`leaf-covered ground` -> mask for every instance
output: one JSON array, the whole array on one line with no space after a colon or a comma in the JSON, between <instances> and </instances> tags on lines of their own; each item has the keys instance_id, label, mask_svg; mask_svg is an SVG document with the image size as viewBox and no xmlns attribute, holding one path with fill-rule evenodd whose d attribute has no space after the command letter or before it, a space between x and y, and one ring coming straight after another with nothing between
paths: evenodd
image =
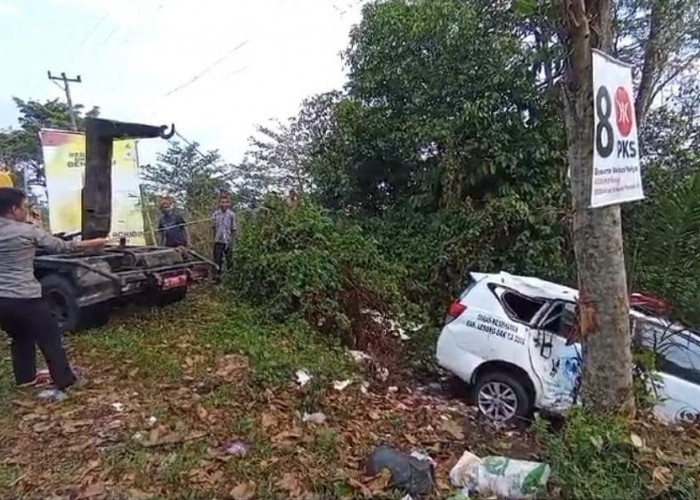
<instances>
[{"instance_id":1,"label":"leaf-covered ground","mask_svg":"<svg viewBox=\"0 0 700 500\"><path fill-rule=\"evenodd\" d=\"M430 377L392 373L389 380L383 383L375 377L377 366L355 363L346 351L319 338L300 322L269 323L255 309L233 304L216 292L199 290L181 304L160 310L131 309L116 313L108 328L67 337L66 341L73 360L91 380L89 385L72 393L68 401L51 405L36 398L36 391L18 391L12 387L9 354L5 342L0 349L0 498L15 499L264 499L401 498L403 493L391 490L386 476L368 477L364 462L374 447L386 443L406 452L425 451L437 462L435 498L445 498L452 492L447 475L465 449L482 456L491 454L536 459L540 449L529 432L495 428L477 418L474 409L440 391L436 384L423 385ZM700 434L698 429L666 429L652 422L636 423L636 462L654 472L650 493L657 494L671 483L672 466L695 472L699 464ZM302 389L295 380L295 371L305 369L314 377ZM303 414L322 412L327 420L321 423L304 422ZM353 382L340 392L332 382L349 379Z\"/></svg>"},{"instance_id":2,"label":"leaf-covered ground","mask_svg":"<svg viewBox=\"0 0 700 500\"><path fill-rule=\"evenodd\" d=\"M423 450L437 461L436 478L441 498L449 492L448 471L466 448L478 454L499 453L526 458L535 447L530 437L512 430L493 430L478 421L471 407L409 382L377 383L339 347L327 344L294 320L284 325L266 323L253 309L233 305L213 291L198 291L181 304L161 310L129 310L117 313L107 329L67 337L72 360L92 380L88 387L75 391L68 401L51 405L37 399L35 391L23 392L12 389L8 352L4 344L0 353L0 497L5 498L194 498L400 498L399 493L388 490L385 478L366 477L365 460L376 444L391 444L404 451ZM302 389L295 381L294 372L305 368L314 378ZM302 422L304 413L323 412L325 423ZM352 378L353 382L341 392L335 389L332 381Z\"/></svg>"}]
</instances>

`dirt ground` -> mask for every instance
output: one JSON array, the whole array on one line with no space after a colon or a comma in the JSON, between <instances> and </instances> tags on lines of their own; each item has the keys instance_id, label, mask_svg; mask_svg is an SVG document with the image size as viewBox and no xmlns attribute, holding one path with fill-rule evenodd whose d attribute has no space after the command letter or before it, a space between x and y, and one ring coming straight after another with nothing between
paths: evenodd
<instances>
[{"instance_id":1,"label":"dirt ground","mask_svg":"<svg viewBox=\"0 0 700 500\"><path fill-rule=\"evenodd\" d=\"M36 392L11 389L8 350L0 347L0 397L0 498L108 499L399 498L404 494L390 489L385 477L367 477L365 460L375 446L386 443L408 453L418 449L435 459L436 498L446 498L452 491L447 473L466 449L478 455L505 454L513 458L537 458L537 442L525 431L496 428L478 418L474 408L453 397L437 383L426 385L395 381L382 384L371 379L361 365L349 361L351 383L341 391L333 388L333 380L315 377L303 388L296 381L290 364L280 369L276 380L258 376L262 369L276 366L275 353L303 350L307 347L290 348L284 335L250 340L242 349L216 343L218 338L246 335L242 323L230 323L230 311L222 298L210 292L198 292L183 303L161 311L127 311L117 314L107 329L67 337L71 358L91 380L87 387L74 391L68 401L52 404L37 399ZM326 419L323 423L303 422L303 414L322 411ZM323 362L324 351L312 351L308 357Z\"/></svg>"}]
</instances>

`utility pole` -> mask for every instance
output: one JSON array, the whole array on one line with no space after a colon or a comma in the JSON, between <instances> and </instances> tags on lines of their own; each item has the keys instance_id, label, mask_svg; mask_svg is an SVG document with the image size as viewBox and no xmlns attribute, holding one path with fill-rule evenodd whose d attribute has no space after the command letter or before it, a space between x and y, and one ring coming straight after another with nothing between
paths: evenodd
<instances>
[{"instance_id":1,"label":"utility pole","mask_svg":"<svg viewBox=\"0 0 700 500\"><path fill-rule=\"evenodd\" d=\"M72 127L74 131L78 131L77 124L71 96L70 91L70 83L81 83L81 79L80 75L73 79L67 77L64 71L60 76L53 76L49 70L48 72L48 78L53 81L59 81L63 82L62 88L65 93L70 115Z\"/></svg>"}]
</instances>

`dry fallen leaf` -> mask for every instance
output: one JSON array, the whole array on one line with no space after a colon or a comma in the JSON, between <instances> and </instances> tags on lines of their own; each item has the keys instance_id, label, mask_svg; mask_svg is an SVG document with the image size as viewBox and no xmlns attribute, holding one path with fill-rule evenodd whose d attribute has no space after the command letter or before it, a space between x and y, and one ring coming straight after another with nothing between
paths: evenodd
<instances>
[{"instance_id":1,"label":"dry fallen leaf","mask_svg":"<svg viewBox=\"0 0 700 500\"><path fill-rule=\"evenodd\" d=\"M630 438L632 444L637 448L642 448L644 445L642 438L638 435L634 433L631 433Z\"/></svg>"},{"instance_id":2,"label":"dry fallen leaf","mask_svg":"<svg viewBox=\"0 0 700 500\"><path fill-rule=\"evenodd\" d=\"M653 470L652 475L652 480L654 485L662 487L666 487L672 482L673 478L673 473L669 467L658 466Z\"/></svg>"},{"instance_id":3,"label":"dry fallen leaf","mask_svg":"<svg viewBox=\"0 0 700 500\"><path fill-rule=\"evenodd\" d=\"M104 483L95 483L88 486L79 497L86 499L98 497L105 494L106 491Z\"/></svg>"},{"instance_id":4,"label":"dry fallen leaf","mask_svg":"<svg viewBox=\"0 0 700 500\"><path fill-rule=\"evenodd\" d=\"M208 414L207 410L203 407L201 406L197 406L197 414L200 420L205 421L208 415Z\"/></svg>"},{"instance_id":5,"label":"dry fallen leaf","mask_svg":"<svg viewBox=\"0 0 700 500\"><path fill-rule=\"evenodd\" d=\"M367 485L373 496L375 496L380 493L386 490L390 483L392 478L391 472L389 469L383 468Z\"/></svg>"},{"instance_id":6,"label":"dry fallen leaf","mask_svg":"<svg viewBox=\"0 0 700 500\"><path fill-rule=\"evenodd\" d=\"M440 426L442 430L448 433L457 440L462 440L465 438L463 430L461 426L456 422L452 420L446 420L441 422Z\"/></svg>"},{"instance_id":7,"label":"dry fallen leaf","mask_svg":"<svg viewBox=\"0 0 700 500\"><path fill-rule=\"evenodd\" d=\"M229 493L233 500L251 500L255 497L256 491L256 483L253 481L246 481L248 482L241 483L232 489Z\"/></svg>"},{"instance_id":8,"label":"dry fallen leaf","mask_svg":"<svg viewBox=\"0 0 700 500\"><path fill-rule=\"evenodd\" d=\"M277 425L277 421L275 417L269 413L265 412L263 412L261 418L261 425L264 430Z\"/></svg>"},{"instance_id":9,"label":"dry fallen leaf","mask_svg":"<svg viewBox=\"0 0 700 500\"><path fill-rule=\"evenodd\" d=\"M294 474L290 473L286 473L280 481L278 481L277 486L281 489L287 491L290 495L292 497L296 498L302 495L303 491L303 486L298 480Z\"/></svg>"}]
</instances>

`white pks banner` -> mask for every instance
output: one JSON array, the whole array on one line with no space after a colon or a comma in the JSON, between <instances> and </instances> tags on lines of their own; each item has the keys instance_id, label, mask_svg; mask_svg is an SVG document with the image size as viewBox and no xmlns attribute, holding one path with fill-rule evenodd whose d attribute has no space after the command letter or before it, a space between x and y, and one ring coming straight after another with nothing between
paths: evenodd
<instances>
[{"instance_id":1,"label":"white pks banner","mask_svg":"<svg viewBox=\"0 0 700 500\"><path fill-rule=\"evenodd\" d=\"M644 199L640 168L640 155L637 126L634 107L631 66L615 59L600 51L593 50L592 59L592 76L594 96L594 149L591 200L590 207L595 208L637 200Z\"/></svg>"}]
</instances>

